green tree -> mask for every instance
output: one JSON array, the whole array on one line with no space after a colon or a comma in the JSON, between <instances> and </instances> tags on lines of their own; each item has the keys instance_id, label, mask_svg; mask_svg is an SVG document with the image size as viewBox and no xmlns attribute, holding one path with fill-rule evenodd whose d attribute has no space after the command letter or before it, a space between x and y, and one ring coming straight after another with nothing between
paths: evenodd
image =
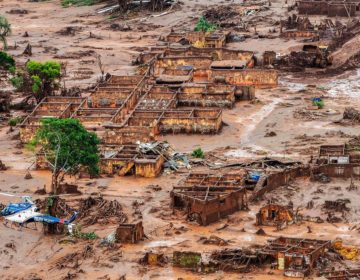
<instances>
[{"instance_id":1,"label":"green tree","mask_svg":"<svg viewBox=\"0 0 360 280\"><path fill-rule=\"evenodd\" d=\"M15 72L15 62L14 58L5 52L0 51L0 69L3 69L12 72L12 73Z\"/></svg>"},{"instance_id":2,"label":"green tree","mask_svg":"<svg viewBox=\"0 0 360 280\"><path fill-rule=\"evenodd\" d=\"M61 66L59 62L53 61L47 61L43 63L35 61L29 61L26 65L26 69L28 73L30 78L31 86L32 91L38 103L45 97L49 95L52 95L54 91L59 85L58 81L61 75Z\"/></svg>"},{"instance_id":3,"label":"green tree","mask_svg":"<svg viewBox=\"0 0 360 280\"><path fill-rule=\"evenodd\" d=\"M0 41L2 41L4 48L4 50L7 50L8 47L6 37L10 35L11 33L11 26L6 18L0 15Z\"/></svg>"},{"instance_id":4,"label":"green tree","mask_svg":"<svg viewBox=\"0 0 360 280\"><path fill-rule=\"evenodd\" d=\"M217 25L212 23L208 22L204 16L201 16L198 21L195 27L194 31L199 32L212 32L216 30L217 29Z\"/></svg>"},{"instance_id":5,"label":"green tree","mask_svg":"<svg viewBox=\"0 0 360 280\"><path fill-rule=\"evenodd\" d=\"M34 147L39 145L52 172L51 192L57 195L59 185L66 174L73 175L79 172L81 167L85 167L89 171L90 175L95 176L99 174L99 169L98 165L99 161L99 151L97 146L100 142L96 134L91 132L88 132L78 120L74 119L59 119L47 118L42 120L42 124L36 134L35 139L29 144Z\"/></svg>"}]
</instances>

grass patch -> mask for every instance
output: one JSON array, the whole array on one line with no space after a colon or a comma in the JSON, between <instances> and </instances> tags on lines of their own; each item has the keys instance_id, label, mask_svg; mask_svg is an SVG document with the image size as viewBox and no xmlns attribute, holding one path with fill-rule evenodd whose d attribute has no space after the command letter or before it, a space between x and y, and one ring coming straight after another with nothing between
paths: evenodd
<instances>
[{"instance_id":1,"label":"grass patch","mask_svg":"<svg viewBox=\"0 0 360 280\"><path fill-rule=\"evenodd\" d=\"M61 0L61 4L63 7L78 6L90 6L96 4L97 1L95 0Z\"/></svg>"},{"instance_id":2,"label":"grass patch","mask_svg":"<svg viewBox=\"0 0 360 280\"><path fill-rule=\"evenodd\" d=\"M11 118L8 123L10 125L8 126L14 127L18 124L20 124L23 120L23 118L21 117L13 117L15 118Z\"/></svg>"},{"instance_id":3,"label":"grass patch","mask_svg":"<svg viewBox=\"0 0 360 280\"><path fill-rule=\"evenodd\" d=\"M205 154L203 150L200 147L194 150L193 151L191 155L192 157L197 158L201 158L201 159L205 158Z\"/></svg>"},{"instance_id":4,"label":"grass patch","mask_svg":"<svg viewBox=\"0 0 360 280\"><path fill-rule=\"evenodd\" d=\"M19 75L16 76L11 78L10 81L13 86L18 90L19 90L23 87L24 83L24 79L23 76Z\"/></svg>"}]
</instances>

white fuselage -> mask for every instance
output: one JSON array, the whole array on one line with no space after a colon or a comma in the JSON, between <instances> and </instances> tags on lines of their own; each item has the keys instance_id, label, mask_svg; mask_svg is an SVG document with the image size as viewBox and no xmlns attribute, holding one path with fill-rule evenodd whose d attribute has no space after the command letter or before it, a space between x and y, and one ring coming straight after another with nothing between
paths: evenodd
<instances>
[{"instance_id":1,"label":"white fuselage","mask_svg":"<svg viewBox=\"0 0 360 280\"><path fill-rule=\"evenodd\" d=\"M4 218L9 221L19 223L21 224L25 222L34 217L38 216L42 216L43 214L36 211L37 210L35 204L34 206L30 208L23 211L18 212L14 214L6 216Z\"/></svg>"}]
</instances>

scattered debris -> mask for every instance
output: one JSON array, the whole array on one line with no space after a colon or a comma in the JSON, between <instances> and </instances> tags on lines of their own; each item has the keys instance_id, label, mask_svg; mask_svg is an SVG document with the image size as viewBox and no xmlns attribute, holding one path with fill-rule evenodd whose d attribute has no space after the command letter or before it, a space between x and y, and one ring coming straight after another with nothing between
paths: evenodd
<instances>
[{"instance_id":1,"label":"scattered debris","mask_svg":"<svg viewBox=\"0 0 360 280\"><path fill-rule=\"evenodd\" d=\"M334 201L330 201L326 200L324 205L324 209L331 210L338 212L350 211L349 210L351 209L346 206L348 204L352 202L348 199L338 199Z\"/></svg>"},{"instance_id":2,"label":"scattered debris","mask_svg":"<svg viewBox=\"0 0 360 280\"><path fill-rule=\"evenodd\" d=\"M346 107L343 114L343 119L352 121L353 122L360 122L360 111L357 110L353 107Z\"/></svg>"},{"instance_id":3,"label":"scattered debris","mask_svg":"<svg viewBox=\"0 0 360 280\"><path fill-rule=\"evenodd\" d=\"M8 167L6 167L6 166L0 159L0 170L4 170L3 171L8 169Z\"/></svg>"},{"instance_id":4,"label":"scattered debris","mask_svg":"<svg viewBox=\"0 0 360 280\"><path fill-rule=\"evenodd\" d=\"M28 179L26 180L31 179L33 178L30 172L28 171L25 176L24 179Z\"/></svg>"},{"instance_id":5,"label":"scattered debris","mask_svg":"<svg viewBox=\"0 0 360 280\"><path fill-rule=\"evenodd\" d=\"M58 34L64 36L75 36L77 32L81 31L82 29L81 27L73 26L68 26L56 32Z\"/></svg>"},{"instance_id":6,"label":"scattered debris","mask_svg":"<svg viewBox=\"0 0 360 280\"><path fill-rule=\"evenodd\" d=\"M202 237L198 240L203 244L210 244L220 246L224 246L228 245L228 241L225 240L214 235L212 235L208 238L204 237Z\"/></svg>"},{"instance_id":7,"label":"scattered debris","mask_svg":"<svg viewBox=\"0 0 360 280\"><path fill-rule=\"evenodd\" d=\"M269 131L271 132L267 132L264 137L273 137L277 135L274 131Z\"/></svg>"},{"instance_id":8,"label":"scattered debris","mask_svg":"<svg viewBox=\"0 0 360 280\"><path fill-rule=\"evenodd\" d=\"M158 266L162 266L166 265L169 261L167 257L162 253L155 253L150 251L145 253L144 257L139 260L139 263L145 265Z\"/></svg>"}]
</instances>

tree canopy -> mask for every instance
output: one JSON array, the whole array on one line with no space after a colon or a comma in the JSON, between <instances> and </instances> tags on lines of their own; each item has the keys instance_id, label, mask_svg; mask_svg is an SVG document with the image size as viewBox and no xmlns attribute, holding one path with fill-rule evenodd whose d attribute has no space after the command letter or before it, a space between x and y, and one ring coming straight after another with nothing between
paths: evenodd
<instances>
[{"instance_id":1,"label":"tree canopy","mask_svg":"<svg viewBox=\"0 0 360 280\"><path fill-rule=\"evenodd\" d=\"M194 31L201 32L212 32L216 30L217 29L217 25L212 23L208 22L204 16L201 16L198 21L195 27Z\"/></svg>"},{"instance_id":2,"label":"tree canopy","mask_svg":"<svg viewBox=\"0 0 360 280\"><path fill-rule=\"evenodd\" d=\"M31 144L35 146L40 144L41 150L53 173L52 180L52 192L57 194L57 189L65 174L69 174L74 175L83 167L87 168L90 174L94 176L99 174L99 169L98 165L99 161L99 156L98 145L100 142L96 134L91 132L88 132L78 120L74 119L58 119L48 118L42 120L42 124L37 132L35 137Z\"/></svg>"},{"instance_id":3,"label":"tree canopy","mask_svg":"<svg viewBox=\"0 0 360 280\"><path fill-rule=\"evenodd\" d=\"M7 41L6 37L10 35L11 33L11 26L8 21L5 17L0 15L0 41L2 41L5 51L8 48Z\"/></svg>"},{"instance_id":4,"label":"tree canopy","mask_svg":"<svg viewBox=\"0 0 360 280\"><path fill-rule=\"evenodd\" d=\"M53 61L40 62L34 61L29 61L26 65L26 69L28 73L31 78L31 87L33 94L34 92L35 97L38 102L47 95L51 95L56 88L58 84L56 79L59 79L61 75L61 66L59 62Z\"/></svg>"},{"instance_id":5,"label":"tree canopy","mask_svg":"<svg viewBox=\"0 0 360 280\"><path fill-rule=\"evenodd\" d=\"M5 52L0 51L0 69L8 70L9 72L12 68L13 69L12 72L15 71L15 62L14 58Z\"/></svg>"}]
</instances>

